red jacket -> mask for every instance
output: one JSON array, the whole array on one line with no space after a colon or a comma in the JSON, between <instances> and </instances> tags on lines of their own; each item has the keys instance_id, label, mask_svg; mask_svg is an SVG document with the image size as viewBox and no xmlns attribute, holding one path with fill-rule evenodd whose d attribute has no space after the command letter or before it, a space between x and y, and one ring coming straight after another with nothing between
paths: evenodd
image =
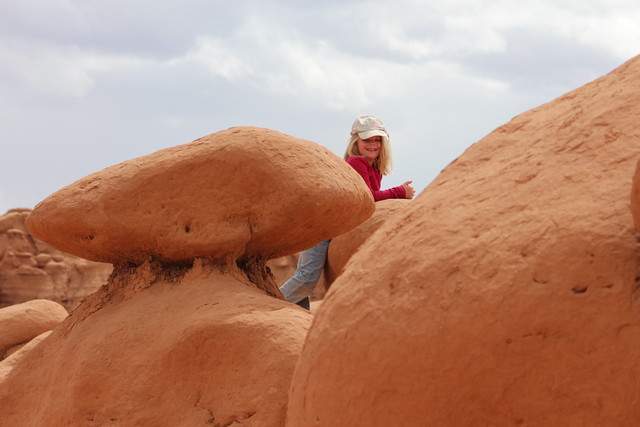
<instances>
[{"instance_id":1,"label":"red jacket","mask_svg":"<svg viewBox=\"0 0 640 427\"><path fill-rule=\"evenodd\" d=\"M382 175L378 170L373 168L365 158L355 156L347 159L347 162L360 174L371 191L376 202L381 200L392 199L406 198L405 188L401 186L394 187L386 190L380 190Z\"/></svg>"}]
</instances>

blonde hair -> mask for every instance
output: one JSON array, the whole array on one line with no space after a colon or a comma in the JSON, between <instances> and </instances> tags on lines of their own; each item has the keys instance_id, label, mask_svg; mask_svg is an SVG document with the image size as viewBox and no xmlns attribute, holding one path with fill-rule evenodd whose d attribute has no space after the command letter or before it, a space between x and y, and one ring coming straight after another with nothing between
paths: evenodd
<instances>
[{"instance_id":1,"label":"blonde hair","mask_svg":"<svg viewBox=\"0 0 640 427\"><path fill-rule=\"evenodd\" d=\"M392 169L391 150L388 137L382 137L382 139L379 156L372 165L376 169L383 175L387 175L391 173ZM360 157L363 155L359 152L357 143L360 138L357 133L350 137L344 156L345 161L350 157Z\"/></svg>"}]
</instances>

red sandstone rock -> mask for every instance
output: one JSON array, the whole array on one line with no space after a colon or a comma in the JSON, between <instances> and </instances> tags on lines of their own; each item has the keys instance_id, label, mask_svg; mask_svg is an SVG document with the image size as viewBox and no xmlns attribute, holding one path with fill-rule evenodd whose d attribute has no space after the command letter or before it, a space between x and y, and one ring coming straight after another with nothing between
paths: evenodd
<instances>
[{"instance_id":1,"label":"red sandstone rock","mask_svg":"<svg viewBox=\"0 0 640 427\"><path fill-rule=\"evenodd\" d=\"M74 309L82 299L92 293L100 286L105 283L113 267L109 264L92 262L64 253L33 237L25 227L25 220L29 214L30 209L13 209L0 217L0 308L21 303L35 299L48 299L60 303L68 310Z\"/></svg>"},{"instance_id":2,"label":"red sandstone rock","mask_svg":"<svg viewBox=\"0 0 640 427\"><path fill-rule=\"evenodd\" d=\"M199 262L184 277L180 271L153 268L146 264L131 272L118 272L117 279L85 300L47 339L27 354L0 385L0 426L109 424L128 425L235 425L262 427L283 425L291 376L311 318L306 311L292 304L266 295L249 282L239 270L225 272Z\"/></svg>"},{"instance_id":3,"label":"red sandstone rock","mask_svg":"<svg viewBox=\"0 0 640 427\"><path fill-rule=\"evenodd\" d=\"M90 260L113 263L122 262L141 263L149 258L158 259L166 263L187 263L198 257L229 261L256 257L267 259L293 254L324 240L344 233L367 219L374 211L373 198L360 176L341 159L317 144L267 129L238 127L208 135L191 143L166 149L104 169L58 191L37 205L26 221L34 236L64 251Z\"/></svg>"},{"instance_id":4,"label":"red sandstone rock","mask_svg":"<svg viewBox=\"0 0 640 427\"><path fill-rule=\"evenodd\" d=\"M332 239L328 252L327 260L324 271L324 275L327 289L335 280L339 276L349 260L362 244L382 225L401 213L410 206L410 200L406 199L391 199L377 202L376 203L376 209L373 215L367 220L352 230L336 238Z\"/></svg>"},{"instance_id":5,"label":"red sandstone rock","mask_svg":"<svg viewBox=\"0 0 640 427\"><path fill-rule=\"evenodd\" d=\"M629 206L630 183L640 155L640 57L636 57L602 78L517 117L478 142L444 170L407 211L380 228L354 255L347 271L336 280L313 321L292 382L287 427L328 426L415 425L454 426L486 425L623 426L640 425L640 363L640 308L638 294L638 255L637 236Z\"/></svg>"},{"instance_id":6,"label":"red sandstone rock","mask_svg":"<svg viewBox=\"0 0 640 427\"><path fill-rule=\"evenodd\" d=\"M53 329L68 316L67 311L59 304L55 302L42 299L38 299L0 309L0 356L4 356L5 352L13 346L25 343L42 333Z\"/></svg>"},{"instance_id":7,"label":"red sandstone rock","mask_svg":"<svg viewBox=\"0 0 640 427\"><path fill-rule=\"evenodd\" d=\"M63 249L88 258L110 261L117 265L107 284L82 302L70 317L8 373L0 388L1 426L93 424L152 425L212 425L283 426L291 376L312 315L298 306L270 296L279 294L265 264L271 258L296 251L342 233L364 221L374 211L373 198L360 177L346 163L315 144L264 129L236 128L109 168L61 190L37 206L28 219L29 228L40 237ZM52 261L46 257L34 257L28 268Z\"/></svg>"}]
</instances>

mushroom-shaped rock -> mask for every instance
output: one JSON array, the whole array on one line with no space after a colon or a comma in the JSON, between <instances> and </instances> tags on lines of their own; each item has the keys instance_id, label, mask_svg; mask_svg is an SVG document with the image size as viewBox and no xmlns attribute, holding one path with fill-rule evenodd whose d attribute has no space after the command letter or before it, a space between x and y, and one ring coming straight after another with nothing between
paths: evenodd
<instances>
[{"instance_id":1,"label":"mushroom-shaped rock","mask_svg":"<svg viewBox=\"0 0 640 427\"><path fill-rule=\"evenodd\" d=\"M602 78L517 117L478 142L444 170L401 215L381 227L355 254L348 265L363 264L368 268L347 269L332 286L314 318L292 382L286 426L416 426L528 425L533 426L640 426L640 307L638 293L638 243L629 206L630 182L640 155L640 57L636 57Z\"/></svg>"},{"instance_id":2,"label":"mushroom-shaped rock","mask_svg":"<svg viewBox=\"0 0 640 427\"><path fill-rule=\"evenodd\" d=\"M324 274L327 289L342 272L350 258L367 239L382 225L387 222L410 206L410 200L406 199L389 199L380 201L375 204L376 209L373 215L368 219L357 227L344 234L332 239L331 243L328 250L327 261L325 265Z\"/></svg>"},{"instance_id":3,"label":"mushroom-shaped rock","mask_svg":"<svg viewBox=\"0 0 640 427\"><path fill-rule=\"evenodd\" d=\"M113 263L124 262L139 264L150 258L167 263L188 263L199 257L225 261L254 258L267 259L292 254L350 230L368 218L374 212L374 203L370 193L360 176L345 162L318 144L266 129L250 127L236 127L206 136L190 143L166 149L110 167L86 177L56 192L37 205L27 220L27 226L35 236L61 250L90 260Z\"/></svg>"},{"instance_id":4,"label":"mushroom-shaped rock","mask_svg":"<svg viewBox=\"0 0 640 427\"><path fill-rule=\"evenodd\" d=\"M291 377L312 316L300 307L266 295L249 283L240 271L223 271L214 266L198 261L194 267L179 278L165 269L155 270L146 263L128 274L120 271L116 280L126 282L128 287L112 283L86 299L46 340L26 354L23 360L11 370L0 387L1 426L44 425L83 425L176 426L215 425L220 426L275 427L283 425ZM131 293L134 286L145 289Z\"/></svg>"},{"instance_id":5,"label":"mushroom-shaped rock","mask_svg":"<svg viewBox=\"0 0 640 427\"><path fill-rule=\"evenodd\" d=\"M0 357L2 357L9 348L16 345L25 343L42 333L53 329L65 319L68 315L67 311L59 304L52 301L42 299L38 299L0 309Z\"/></svg>"}]
</instances>

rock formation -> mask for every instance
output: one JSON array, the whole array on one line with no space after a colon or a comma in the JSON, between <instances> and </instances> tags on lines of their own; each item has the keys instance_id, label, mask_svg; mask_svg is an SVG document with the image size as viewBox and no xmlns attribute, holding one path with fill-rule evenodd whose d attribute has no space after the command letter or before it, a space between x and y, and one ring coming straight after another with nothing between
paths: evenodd
<instances>
[{"instance_id":1,"label":"rock formation","mask_svg":"<svg viewBox=\"0 0 640 427\"><path fill-rule=\"evenodd\" d=\"M640 386L640 310L638 290L638 242L629 205L632 178L640 152L640 56L595 81L517 117L478 142L444 170L402 214L380 228L355 254L346 270L332 286L313 321L293 378L286 426L432 425L437 426L505 425L611 426L640 425Z\"/></svg>"},{"instance_id":2,"label":"rock formation","mask_svg":"<svg viewBox=\"0 0 640 427\"><path fill-rule=\"evenodd\" d=\"M309 244L346 232L372 214L374 209L371 194L362 193L363 181L356 172L340 163L337 157L321 146L272 131L244 127L219 132L187 144L162 150L134 161L125 162L88 176L54 194L40 203L26 220L28 228L43 240L67 252L96 261L113 263L134 261L139 264L151 257L166 263L188 263L198 256L221 261L255 258L269 259L291 254L307 248ZM345 217L344 213L365 205L353 220L347 219L343 224L324 220L333 217Z\"/></svg>"},{"instance_id":3,"label":"rock formation","mask_svg":"<svg viewBox=\"0 0 640 427\"><path fill-rule=\"evenodd\" d=\"M354 229L336 238L332 239L328 252L327 260L324 271L325 285L327 290L335 280L341 273L349 260L362 244L382 225L401 213L410 206L410 200L406 199L390 199L376 202L376 209L373 215L363 223Z\"/></svg>"},{"instance_id":4,"label":"rock formation","mask_svg":"<svg viewBox=\"0 0 640 427\"><path fill-rule=\"evenodd\" d=\"M114 270L107 284L85 300L51 335L25 356L0 385L1 426L26 425L114 424L125 425L212 425L282 426L291 376L312 316L301 308L283 300L265 264L271 257L285 256L342 233L366 220L374 211L374 202L363 180L344 161L316 144L264 129L242 127L222 131L196 141L125 162L89 176L57 192L37 206L27 220L28 227L38 237L66 251L95 260L114 262Z\"/></svg>"},{"instance_id":5,"label":"rock formation","mask_svg":"<svg viewBox=\"0 0 640 427\"><path fill-rule=\"evenodd\" d=\"M105 283L112 269L110 264L92 262L60 251L33 237L25 227L25 221L31 209L12 209L0 218L0 308L25 302L34 299L48 299L60 303L69 311L75 308L83 298L96 291L96 289Z\"/></svg>"}]
</instances>

